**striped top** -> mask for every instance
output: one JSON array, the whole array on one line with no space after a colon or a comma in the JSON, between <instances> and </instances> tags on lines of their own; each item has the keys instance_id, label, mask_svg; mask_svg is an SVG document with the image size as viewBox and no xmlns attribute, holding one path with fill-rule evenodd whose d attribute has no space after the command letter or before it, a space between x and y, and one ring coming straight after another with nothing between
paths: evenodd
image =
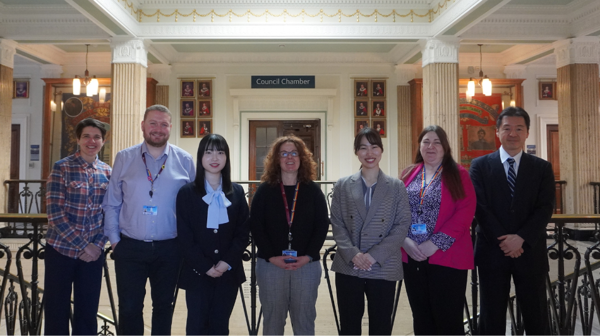
<instances>
[{"instance_id":1,"label":"striped top","mask_svg":"<svg viewBox=\"0 0 600 336\"><path fill-rule=\"evenodd\" d=\"M107 238L103 232L103 214L101 205L106 191L111 173L111 167L97 159L92 163L87 163L78 152L60 160L55 163L47 181L47 192L46 196L48 220L48 227L46 238L47 243L60 253L70 258L77 259L81 251L90 243L104 249Z\"/></svg>"}]
</instances>

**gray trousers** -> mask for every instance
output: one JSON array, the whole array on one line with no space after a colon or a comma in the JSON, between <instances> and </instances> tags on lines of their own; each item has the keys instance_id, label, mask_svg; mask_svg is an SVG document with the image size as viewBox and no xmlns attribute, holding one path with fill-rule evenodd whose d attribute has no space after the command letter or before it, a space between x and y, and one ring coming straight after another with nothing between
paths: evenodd
<instances>
[{"instance_id":1,"label":"gray trousers","mask_svg":"<svg viewBox=\"0 0 600 336\"><path fill-rule=\"evenodd\" d=\"M320 262L310 262L296 271L286 271L258 257L256 268L257 281L259 288L259 294L263 315L263 335L283 335L287 316L289 310L294 335L315 335L316 303L322 272Z\"/></svg>"}]
</instances>

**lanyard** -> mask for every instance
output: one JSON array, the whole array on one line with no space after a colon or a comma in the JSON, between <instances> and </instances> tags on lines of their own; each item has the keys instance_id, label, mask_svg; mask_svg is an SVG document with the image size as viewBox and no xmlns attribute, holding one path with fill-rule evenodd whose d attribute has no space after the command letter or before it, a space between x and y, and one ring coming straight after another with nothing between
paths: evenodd
<instances>
[{"instance_id":1,"label":"lanyard","mask_svg":"<svg viewBox=\"0 0 600 336\"><path fill-rule=\"evenodd\" d=\"M280 182L280 186L284 203L286 215L288 223L289 228L291 231L291 227L294 219L296 203L297 203L297 198L299 190L299 186L300 184L299 181L296 185L292 208L291 213L291 217L290 214L288 203L285 192L284 187L282 182Z\"/></svg>"},{"instance_id":2,"label":"lanyard","mask_svg":"<svg viewBox=\"0 0 600 336\"><path fill-rule=\"evenodd\" d=\"M165 166L169 156L168 155L170 152L170 145L169 147L169 151L160 169L154 179L152 178L152 174L148 168L147 165L145 157L145 153L142 153L142 158L145 165L148 180L151 182L151 189L149 192L150 197L152 198L153 196L153 185L165 168Z\"/></svg>"},{"instance_id":3,"label":"lanyard","mask_svg":"<svg viewBox=\"0 0 600 336\"><path fill-rule=\"evenodd\" d=\"M440 164L440 165L437 169L429 184L426 184L426 181L425 166L423 166L422 173L422 186L420 192L420 203L419 208L420 210L422 206L424 201L424 196L426 192L431 185L432 183L441 172L442 170L442 164Z\"/></svg>"}]
</instances>

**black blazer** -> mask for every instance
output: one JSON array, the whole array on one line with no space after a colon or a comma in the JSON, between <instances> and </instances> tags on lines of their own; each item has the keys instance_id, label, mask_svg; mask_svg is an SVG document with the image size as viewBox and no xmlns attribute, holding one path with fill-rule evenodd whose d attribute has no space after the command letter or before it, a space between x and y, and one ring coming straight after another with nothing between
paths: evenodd
<instances>
[{"instance_id":1,"label":"black blazer","mask_svg":"<svg viewBox=\"0 0 600 336\"><path fill-rule=\"evenodd\" d=\"M514 198L511 200L506 174L498 151L472 161L470 173L477 196L476 218L478 222L475 252L475 262L477 266L490 266L510 269L513 259L515 267L533 272L547 272L549 268L546 247L546 227L552 215L555 198L554 174L550 163L542 159L523 153L519 165L515 187ZM514 259L506 256L499 247L499 242L497 238L506 234L516 234L524 239L523 249L524 253L519 257Z\"/></svg>"},{"instance_id":2,"label":"black blazer","mask_svg":"<svg viewBox=\"0 0 600 336\"><path fill-rule=\"evenodd\" d=\"M179 281L179 286L184 289L189 289L200 285L202 280L214 279L205 274L210 268L221 260L227 262L232 268L216 280L233 281L237 284L243 283L246 279L242 263L242 255L249 242L248 206L243 188L237 184L233 183L233 193L226 196L233 204L227 208L229 222L219 225L218 229L207 229L206 224L208 206L201 198L205 195L200 195L195 188L193 181L182 187L178 192L176 204L177 218L177 241L183 257L183 266Z\"/></svg>"}]
</instances>

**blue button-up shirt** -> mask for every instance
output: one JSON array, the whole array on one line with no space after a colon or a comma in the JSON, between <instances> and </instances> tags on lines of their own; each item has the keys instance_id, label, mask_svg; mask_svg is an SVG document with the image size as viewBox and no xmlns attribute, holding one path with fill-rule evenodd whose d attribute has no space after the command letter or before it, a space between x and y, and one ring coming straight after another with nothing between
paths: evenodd
<instances>
[{"instance_id":1,"label":"blue button-up shirt","mask_svg":"<svg viewBox=\"0 0 600 336\"><path fill-rule=\"evenodd\" d=\"M104 199L103 206L105 213L105 227L104 232L112 244L119 243L121 233L133 239L150 241L171 239L177 237L177 229L175 211L175 202L177 193L181 187L195 179L195 168L192 156L180 148L167 143L164 151L156 160L150 155L146 142L118 152L114 164L111 179ZM146 169L141 153L145 153L146 164L154 180L153 195L152 199L149 194L152 185L147 176ZM144 215L144 206L158 207L156 215ZM156 176L168 156L165 167L157 179Z\"/></svg>"}]
</instances>

